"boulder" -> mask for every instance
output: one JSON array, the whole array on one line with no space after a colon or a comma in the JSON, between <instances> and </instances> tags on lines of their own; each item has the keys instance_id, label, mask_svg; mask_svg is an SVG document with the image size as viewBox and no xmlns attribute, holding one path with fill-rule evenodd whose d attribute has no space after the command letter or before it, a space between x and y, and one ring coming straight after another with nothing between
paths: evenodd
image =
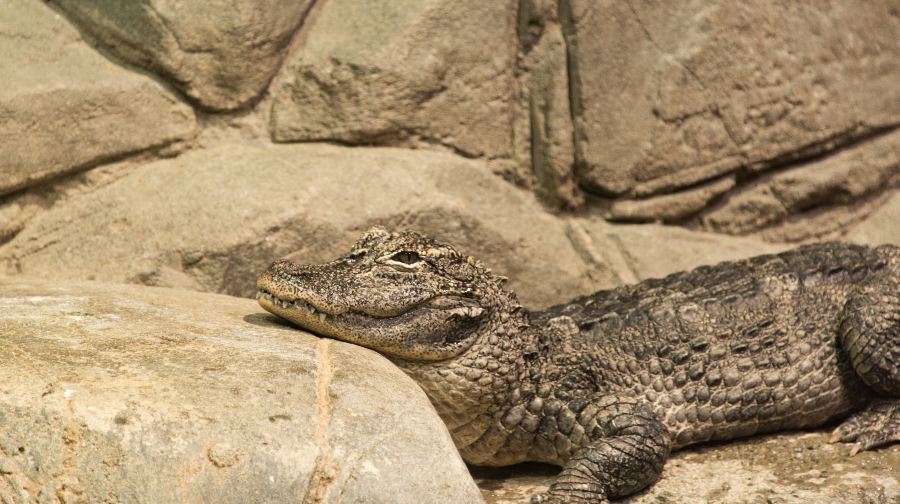
<instances>
[{"instance_id":1,"label":"boulder","mask_svg":"<svg viewBox=\"0 0 900 504\"><path fill-rule=\"evenodd\" d=\"M142 0L123 3L116 0L57 0L52 3L97 42L104 50L118 58L160 75L202 107L217 110L228 110L245 106L261 95L278 69L294 36L314 1L308 0L221 0L198 2L185 2L166 0Z\"/></svg>"},{"instance_id":2,"label":"boulder","mask_svg":"<svg viewBox=\"0 0 900 504\"><path fill-rule=\"evenodd\" d=\"M691 504L792 504L807 503L836 504L859 504L892 503L900 500L900 444L850 457L848 445L828 444L827 432L818 431L811 433L784 433L686 449L673 453L664 469L662 479L647 491L615 502L625 504L651 504L668 503ZM550 466L528 465L513 468L475 469L473 473L488 504L526 504L529 495L547 489L558 470Z\"/></svg>"},{"instance_id":3,"label":"boulder","mask_svg":"<svg viewBox=\"0 0 900 504\"><path fill-rule=\"evenodd\" d=\"M278 257L288 255L298 262L325 262L345 253L366 228L375 224L424 232L450 242L512 279L510 285L530 307L547 305L615 283L615 276L604 265L588 268L572 248L559 219L544 212L533 196L493 175L485 163L443 153L382 148L351 148L315 144L293 145L261 145L232 143L142 165L118 180L64 200L33 219L15 238L0 248L0 267L11 273L58 279L90 279L187 288L246 296L255 295L255 277Z\"/></svg>"},{"instance_id":4,"label":"boulder","mask_svg":"<svg viewBox=\"0 0 900 504\"><path fill-rule=\"evenodd\" d=\"M830 150L900 123L900 47L896 42L900 24L895 0L828 2L685 2L562 0L562 23L568 47L580 184L588 190L608 197L639 198L672 192L734 173L757 173Z\"/></svg>"},{"instance_id":5,"label":"boulder","mask_svg":"<svg viewBox=\"0 0 900 504\"><path fill-rule=\"evenodd\" d=\"M193 110L154 80L115 65L82 41L79 32L43 2L4 2L0 15L0 74L4 77L0 90L0 197L50 178L80 170L124 155L165 145L191 136L196 126Z\"/></svg>"},{"instance_id":6,"label":"boulder","mask_svg":"<svg viewBox=\"0 0 900 504\"><path fill-rule=\"evenodd\" d=\"M278 142L327 140L355 144L398 145L420 145L452 150L470 157L511 158L511 130L516 50L516 1L442 0L329 0L318 5L305 26L301 45L290 55L272 87L271 135Z\"/></svg>"},{"instance_id":7,"label":"boulder","mask_svg":"<svg viewBox=\"0 0 900 504\"><path fill-rule=\"evenodd\" d=\"M16 281L0 280L0 422L0 497L3 502L236 502L382 502L415 503L480 502L479 494L444 425L421 390L409 377L376 353L356 346L319 338L281 323L250 300L169 289L89 283Z\"/></svg>"}]
</instances>

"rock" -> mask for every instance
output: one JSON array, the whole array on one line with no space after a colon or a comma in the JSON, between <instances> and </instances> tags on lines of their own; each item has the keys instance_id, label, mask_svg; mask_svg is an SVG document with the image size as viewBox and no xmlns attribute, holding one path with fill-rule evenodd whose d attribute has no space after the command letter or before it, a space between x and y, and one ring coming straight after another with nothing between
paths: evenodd
<instances>
[{"instance_id":1,"label":"rock","mask_svg":"<svg viewBox=\"0 0 900 504\"><path fill-rule=\"evenodd\" d=\"M39 196L26 193L8 198L0 202L0 243L4 243L13 237L23 229L29 221L40 213L45 208L46 204Z\"/></svg>"},{"instance_id":2,"label":"rock","mask_svg":"<svg viewBox=\"0 0 900 504\"><path fill-rule=\"evenodd\" d=\"M842 149L836 154L760 177L727 195L721 205L709 210L702 218L703 227L713 231L734 234L744 234L782 223L791 216L830 206L846 205L889 187L900 185L900 129ZM825 226L819 226L817 231L822 234L835 230ZM841 221L835 220L833 226Z\"/></svg>"},{"instance_id":3,"label":"rock","mask_svg":"<svg viewBox=\"0 0 900 504\"><path fill-rule=\"evenodd\" d=\"M631 284L650 278L660 278L674 272L690 270L703 265L712 265L720 262L737 260L758 255L777 253L786 249L785 245L768 243L748 238L729 237L718 234L686 230L682 228L659 225L613 225L598 219L572 219L567 226L567 234L586 264L599 264L616 275L615 285Z\"/></svg>"},{"instance_id":4,"label":"rock","mask_svg":"<svg viewBox=\"0 0 900 504\"><path fill-rule=\"evenodd\" d=\"M125 61L159 74L202 107L219 110L229 110L247 105L263 93L282 62L293 37L313 2L309 0L292 1L288 0L187 2L156 0L132 1L124 4L115 0L59 0L52 2L82 29L89 33L104 50Z\"/></svg>"},{"instance_id":5,"label":"rock","mask_svg":"<svg viewBox=\"0 0 900 504\"><path fill-rule=\"evenodd\" d=\"M519 164L528 166L528 173L523 177L530 182L537 196L550 207L571 210L583 206L584 198L577 184L573 169L575 158L571 107L566 60L566 47L558 17L556 1L526 0L520 3L518 34L521 55L518 64L518 101L513 129L515 156Z\"/></svg>"},{"instance_id":6,"label":"rock","mask_svg":"<svg viewBox=\"0 0 900 504\"><path fill-rule=\"evenodd\" d=\"M475 0L384 0L363 2L356 0L331 0L318 5L304 30L302 44L290 56L272 88L271 135L278 142L327 140L355 144L398 145L420 145L451 149L470 157L511 158L511 128L516 48L515 26L517 2L510 0L487 2Z\"/></svg>"},{"instance_id":7,"label":"rock","mask_svg":"<svg viewBox=\"0 0 900 504\"><path fill-rule=\"evenodd\" d=\"M674 193L655 196L644 199L622 199L612 201L607 217L611 220L622 221L651 221L655 220L670 221L675 221L686 218L701 211L712 201L736 186L735 176L727 176L699 186Z\"/></svg>"},{"instance_id":8,"label":"rock","mask_svg":"<svg viewBox=\"0 0 900 504\"><path fill-rule=\"evenodd\" d=\"M709 2L679 2L563 0L561 9L570 57L580 182L584 188L599 194L632 198L667 193L743 169L754 173L835 149L853 140L900 123L900 47L896 43L900 22L894 0L852 1L838 3L765 1L761 3Z\"/></svg>"},{"instance_id":9,"label":"rock","mask_svg":"<svg viewBox=\"0 0 900 504\"><path fill-rule=\"evenodd\" d=\"M127 175L87 193L67 198L30 222L14 239L0 248L0 266L10 273L69 280L90 279L187 288L246 296L255 295L255 277L278 257L288 255L298 262L325 262L345 253L366 227L376 224L421 231L449 241L513 280L510 284L528 306L544 306L615 283L615 276L602 265L588 268L571 247L559 218L546 214L530 193L516 188L490 173L485 163L443 153L382 148L350 148L316 144L260 146L247 144L225 144L142 165Z\"/></svg>"},{"instance_id":10,"label":"rock","mask_svg":"<svg viewBox=\"0 0 900 504\"><path fill-rule=\"evenodd\" d=\"M282 324L251 301L210 294L148 287L0 280L0 360L0 423L0 499L4 502L383 502L416 503L480 502L480 496L446 429L419 387L383 357L362 347L321 339Z\"/></svg>"},{"instance_id":11,"label":"rock","mask_svg":"<svg viewBox=\"0 0 900 504\"><path fill-rule=\"evenodd\" d=\"M0 248L0 264L8 273L64 280L90 279L184 288L246 296L255 295L255 277L279 256L306 263L326 262L346 252L362 231L374 224L420 231L446 240L511 279L510 285L527 307L538 308L565 301L577 295L716 262L778 251L783 247L752 240L657 225L612 225L599 218L566 218L546 214L532 195L492 175L485 163L443 153L382 148L350 148L316 144L263 146L248 144L228 144L142 165L123 177L89 191L67 197L31 221L15 238Z\"/></svg>"},{"instance_id":12,"label":"rock","mask_svg":"<svg viewBox=\"0 0 900 504\"><path fill-rule=\"evenodd\" d=\"M892 503L900 499L900 477L897 472L900 462L900 444L850 457L848 445L828 444L827 432L791 433L762 436L717 445L691 448L673 453L664 469L662 479L646 492L618 501L624 504L656 504L669 502L683 504L748 504L767 503L790 504L798 503L855 504ZM546 489L558 471L549 466L526 465L512 468L490 469L476 468L473 472L488 504L526 504L529 495Z\"/></svg>"},{"instance_id":13,"label":"rock","mask_svg":"<svg viewBox=\"0 0 900 504\"><path fill-rule=\"evenodd\" d=\"M0 75L4 75L0 93L0 196L60 175L73 172L131 153L165 145L191 136L196 126L193 111L155 81L117 66L82 42L79 33L44 2L4 2L0 16Z\"/></svg>"},{"instance_id":14,"label":"rock","mask_svg":"<svg viewBox=\"0 0 900 504\"><path fill-rule=\"evenodd\" d=\"M900 245L900 193L895 192L885 203L863 222L859 224L849 231L846 238L851 242L873 245L877 245L886 243Z\"/></svg>"}]
</instances>

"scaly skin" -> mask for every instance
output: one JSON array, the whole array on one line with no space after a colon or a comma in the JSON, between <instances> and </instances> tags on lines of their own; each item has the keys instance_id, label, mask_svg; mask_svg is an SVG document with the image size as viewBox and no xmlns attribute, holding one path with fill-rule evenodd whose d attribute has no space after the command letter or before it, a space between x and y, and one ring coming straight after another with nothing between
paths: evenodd
<instances>
[{"instance_id":1,"label":"scaly skin","mask_svg":"<svg viewBox=\"0 0 900 504\"><path fill-rule=\"evenodd\" d=\"M786 253L709 266L587 296L530 314L487 268L450 247L414 233L392 233L375 227L344 257L326 265L300 266L281 260L259 277L260 303L267 310L319 334L373 348L390 358L425 389L466 461L481 465L508 465L528 460L559 464L564 468L547 493L533 497L535 502L601 502L635 492L658 480L670 450L710 440L732 439L763 432L812 427L852 415L834 431L833 441L855 442L854 453L900 439L900 249L886 245L875 249L832 243L803 247Z\"/></svg>"}]
</instances>

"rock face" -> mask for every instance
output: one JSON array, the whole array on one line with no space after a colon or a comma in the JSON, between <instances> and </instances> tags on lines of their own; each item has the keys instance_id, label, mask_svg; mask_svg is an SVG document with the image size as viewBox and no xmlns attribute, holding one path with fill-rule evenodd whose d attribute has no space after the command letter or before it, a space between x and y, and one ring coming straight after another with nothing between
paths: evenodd
<instances>
[{"instance_id":1,"label":"rock face","mask_svg":"<svg viewBox=\"0 0 900 504\"><path fill-rule=\"evenodd\" d=\"M0 12L0 71L4 82L0 89L0 196L51 178L128 154L164 145L191 136L196 125L193 111L155 81L117 66L83 43L77 31L42 2L4 2Z\"/></svg>"},{"instance_id":2,"label":"rock face","mask_svg":"<svg viewBox=\"0 0 900 504\"><path fill-rule=\"evenodd\" d=\"M151 72L178 89L206 113L236 111L235 116L204 116L204 127L251 115L275 142L329 142L442 150L487 161L489 170L533 191L553 210L596 209L611 221L680 223L731 234L758 234L769 241L802 241L840 233L872 211L876 197L894 186L900 168L877 160L897 155L896 131L900 128L900 47L896 44L900 15L893 0L785 3L772 0L750 6L724 2L598 2L578 0L424 1L288 0L191 2L142 0L123 6L111 0L63 0L51 3L108 55ZM0 134L14 137L40 123L36 137L56 136L33 149L16 141L9 186L20 188L58 171L59 152L75 152L69 163L82 167L185 137L185 109L141 87L98 86L72 94L39 92L40 74L8 88L6 101L14 118ZM47 23L30 24L37 11L51 12L37 3L6 9L8 68L19 68L22 41ZM835 170L825 196L815 163L867 165L863 191L845 190L850 177L844 169ZM91 53L79 44L48 50L28 43L28 61L43 61L58 52ZM76 145L63 135L75 118L86 118L93 140ZM773 171L817 193L786 195L771 187ZM836 212L804 230L793 221L808 218L823 205ZM55 70L54 75L94 75L82 64ZM15 224L0 227L0 235L9 235L23 226ZM154 123L146 119L147 111L164 111ZM134 138L139 127L154 134ZM67 113L51 117L49 111L67 109ZM132 75L134 83L153 84Z\"/></svg>"},{"instance_id":3,"label":"rock face","mask_svg":"<svg viewBox=\"0 0 900 504\"><path fill-rule=\"evenodd\" d=\"M262 94L284 57L287 48L313 0L292 1L288 0L221 0L198 2L183 2L168 0L143 0L124 3L113 0L60 0L53 2L77 25L92 35L103 49L123 60L161 75L202 107L220 110L241 107Z\"/></svg>"},{"instance_id":4,"label":"rock face","mask_svg":"<svg viewBox=\"0 0 900 504\"><path fill-rule=\"evenodd\" d=\"M302 44L289 58L272 91L271 132L275 141L334 141L357 144L404 145L421 144L448 148L471 157L511 157L512 96L514 83L516 1L380 0L376 1L330 0L317 7L304 30Z\"/></svg>"},{"instance_id":5,"label":"rock face","mask_svg":"<svg viewBox=\"0 0 900 504\"><path fill-rule=\"evenodd\" d=\"M368 502L429 503L480 502L480 497L444 426L417 385L378 354L356 346L321 339L279 323L250 300L167 289L87 283L67 285L1 281L0 288L0 424L0 499L4 502L302 502L313 503Z\"/></svg>"},{"instance_id":6,"label":"rock face","mask_svg":"<svg viewBox=\"0 0 900 504\"><path fill-rule=\"evenodd\" d=\"M890 0L833 2L782 2L775 0L751 4L728 2L679 2L563 0L561 7L570 55L577 148L582 186L595 193L636 199L676 191L735 173L750 175L832 149L854 139L900 123L900 46L896 43L900 25L896 2ZM671 217L663 207L656 216L663 220Z\"/></svg>"}]
</instances>

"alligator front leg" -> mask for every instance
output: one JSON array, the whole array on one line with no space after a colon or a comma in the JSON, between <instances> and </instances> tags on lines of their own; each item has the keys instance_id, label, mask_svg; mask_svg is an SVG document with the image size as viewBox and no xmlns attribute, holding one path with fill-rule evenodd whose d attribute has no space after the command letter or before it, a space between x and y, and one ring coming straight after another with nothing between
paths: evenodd
<instances>
[{"instance_id":1,"label":"alligator front leg","mask_svg":"<svg viewBox=\"0 0 900 504\"><path fill-rule=\"evenodd\" d=\"M629 495L642 489L658 480L670 451L670 438L667 430L646 404L627 398L606 397L601 400L590 402L578 414L578 423L586 427L585 431L592 441L575 452L547 492L533 497L532 503L606 503L608 498Z\"/></svg>"},{"instance_id":2,"label":"alligator front leg","mask_svg":"<svg viewBox=\"0 0 900 504\"><path fill-rule=\"evenodd\" d=\"M846 304L840 329L841 343L848 353L852 365L860 377L878 396L866 409L851 416L833 432L832 441L855 442L850 455L894 442L900 442L900 282L896 279L876 279L862 284ZM894 253L892 248L884 253Z\"/></svg>"}]
</instances>

